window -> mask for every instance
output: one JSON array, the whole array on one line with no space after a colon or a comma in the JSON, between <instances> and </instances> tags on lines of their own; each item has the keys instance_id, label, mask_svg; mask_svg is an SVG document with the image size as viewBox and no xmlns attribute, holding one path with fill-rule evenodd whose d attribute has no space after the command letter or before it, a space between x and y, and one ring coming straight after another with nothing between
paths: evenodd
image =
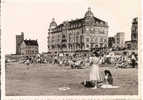
<instances>
[{"instance_id":1,"label":"window","mask_svg":"<svg viewBox=\"0 0 143 100\"><path fill-rule=\"evenodd\" d=\"M132 35L135 37L133 38L136 38L136 34Z\"/></svg>"},{"instance_id":2,"label":"window","mask_svg":"<svg viewBox=\"0 0 143 100\"><path fill-rule=\"evenodd\" d=\"M90 28L86 28L87 32L89 29Z\"/></svg>"},{"instance_id":3,"label":"window","mask_svg":"<svg viewBox=\"0 0 143 100\"><path fill-rule=\"evenodd\" d=\"M91 43L94 43L94 39L92 37L91 39Z\"/></svg>"},{"instance_id":4,"label":"window","mask_svg":"<svg viewBox=\"0 0 143 100\"><path fill-rule=\"evenodd\" d=\"M93 29L95 28L91 28L91 31L95 30Z\"/></svg>"},{"instance_id":5,"label":"window","mask_svg":"<svg viewBox=\"0 0 143 100\"><path fill-rule=\"evenodd\" d=\"M76 42L79 42L79 32L77 32L76 38Z\"/></svg>"},{"instance_id":6,"label":"window","mask_svg":"<svg viewBox=\"0 0 143 100\"><path fill-rule=\"evenodd\" d=\"M120 40L117 40L117 44L120 44Z\"/></svg>"},{"instance_id":7,"label":"window","mask_svg":"<svg viewBox=\"0 0 143 100\"><path fill-rule=\"evenodd\" d=\"M86 41L89 42L89 38L86 38Z\"/></svg>"},{"instance_id":8,"label":"window","mask_svg":"<svg viewBox=\"0 0 143 100\"><path fill-rule=\"evenodd\" d=\"M105 38L104 41L105 42L107 42Z\"/></svg>"},{"instance_id":9,"label":"window","mask_svg":"<svg viewBox=\"0 0 143 100\"><path fill-rule=\"evenodd\" d=\"M86 47L89 48L89 45L87 43Z\"/></svg>"},{"instance_id":10,"label":"window","mask_svg":"<svg viewBox=\"0 0 143 100\"><path fill-rule=\"evenodd\" d=\"M97 38L94 38L94 42L98 42Z\"/></svg>"},{"instance_id":11,"label":"window","mask_svg":"<svg viewBox=\"0 0 143 100\"><path fill-rule=\"evenodd\" d=\"M103 38L100 38L100 42L103 42Z\"/></svg>"},{"instance_id":12,"label":"window","mask_svg":"<svg viewBox=\"0 0 143 100\"><path fill-rule=\"evenodd\" d=\"M69 35L69 43L71 40L71 32Z\"/></svg>"},{"instance_id":13,"label":"window","mask_svg":"<svg viewBox=\"0 0 143 100\"><path fill-rule=\"evenodd\" d=\"M104 28L101 28L100 31L101 34L104 34Z\"/></svg>"}]
</instances>

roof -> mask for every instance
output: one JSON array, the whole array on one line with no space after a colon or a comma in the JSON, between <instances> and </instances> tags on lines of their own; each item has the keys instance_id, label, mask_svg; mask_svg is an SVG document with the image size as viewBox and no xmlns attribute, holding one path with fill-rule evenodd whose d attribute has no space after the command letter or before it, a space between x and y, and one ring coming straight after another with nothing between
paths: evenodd
<instances>
[{"instance_id":1,"label":"roof","mask_svg":"<svg viewBox=\"0 0 143 100\"><path fill-rule=\"evenodd\" d=\"M78 24L80 23L81 25L82 26L85 20L85 18L86 17L74 20L68 21L69 25ZM95 22L99 22L98 23L102 22L104 25L106 22L98 18L94 17ZM57 26L55 29L61 28L60 29L59 31L61 31L61 29L64 25L64 23L62 23L58 25Z\"/></svg>"},{"instance_id":2,"label":"roof","mask_svg":"<svg viewBox=\"0 0 143 100\"><path fill-rule=\"evenodd\" d=\"M86 25L86 19L91 18L93 18L92 22L93 21L93 19L95 24L93 25L99 26L103 26L108 27L108 26L107 22L104 21L98 18L94 17L94 14L92 12L90 7L89 7L87 12L86 10L85 16L82 18L69 21L65 21L62 23L58 25L55 25L55 21L54 24L56 27L54 27L52 28L52 32L51 33L61 32L63 27L66 26L64 27L69 29L68 30L80 28L84 25ZM54 20L53 18L53 20L52 23Z\"/></svg>"},{"instance_id":3,"label":"roof","mask_svg":"<svg viewBox=\"0 0 143 100\"><path fill-rule=\"evenodd\" d=\"M79 18L81 19L77 19L75 20L69 21L70 24L83 23L84 20L85 22L85 18ZM103 22L104 24L106 23L102 20L98 18L94 17L95 22Z\"/></svg>"},{"instance_id":4,"label":"roof","mask_svg":"<svg viewBox=\"0 0 143 100\"><path fill-rule=\"evenodd\" d=\"M78 19L70 21L68 22L71 24L82 23L85 19L86 18L80 18L82 19Z\"/></svg>"},{"instance_id":5,"label":"roof","mask_svg":"<svg viewBox=\"0 0 143 100\"><path fill-rule=\"evenodd\" d=\"M106 22L98 18L94 17L94 20L97 22L103 22L105 25Z\"/></svg>"},{"instance_id":6,"label":"roof","mask_svg":"<svg viewBox=\"0 0 143 100\"><path fill-rule=\"evenodd\" d=\"M90 7L89 7L87 12L85 13L85 17L90 17L94 16L92 12Z\"/></svg>"},{"instance_id":7,"label":"roof","mask_svg":"<svg viewBox=\"0 0 143 100\"><path fill-rule=\"evenodd\" d=\"M55 26L56 28L57 24L58 23L56 23L54 18L53 17L51 24L50 22L50 27Z\"/></svg>"},{"instance_id":8,"label":"roof","mask_svg":"<svg viewBox=\"0 0 143 100\"><path fill-rule=\"evenodd\" d=\"M37 40L24 40L24 43L28 46L38 46L38 44Z\"/></svg>"},{"instance_id":9,"label":"roof","mask_svg":"<svg viewBox=\"0 0 143 100\"><path fill-rule=\"evenodd\" d=\"M131 41L125 41L125 43L131 43Z\"/></svg>"}]
</instances>

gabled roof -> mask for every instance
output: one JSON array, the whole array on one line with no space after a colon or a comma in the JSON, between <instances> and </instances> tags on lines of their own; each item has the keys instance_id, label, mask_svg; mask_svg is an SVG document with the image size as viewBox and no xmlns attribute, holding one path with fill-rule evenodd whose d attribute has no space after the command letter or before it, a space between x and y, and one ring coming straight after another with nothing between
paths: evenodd
<instances>
[{"instance_id":1,"label":"gabled roof","mask_svg":"<svg viewBox=\"0 0 143 100\"><path fill-rule=\"evenodd\" d=\"M80 23L82 24L83 22L84 24L85 18L79 18L81 19L71 20L73 21L68 21L68 22L70 25ZM104 25L106 22L98 18L94 17L95 22L99 22L97 23L103 22ZM58 24L56 28L65 26L63 24L63 23L59 25Z\"/></svg>"},{"instance_id":2,"label":"gabled roof","mask_svg":"<svg viewBox=\"0 0 143 100\"><path fill-rule=\"evenodd\" d=\"M94 14L92 12L90 7L89 7L87 12L86 12L84 17L82 18L69 21L65 21L62 23L58 25L56 24L55 26L57 27L52 28L52 33L61 32L63 27L65 26L69 26L68 29L70 30L71 29L80 28L84 25L86 24L86 19L91 18L93 18L92 22L94 19L95 24L93 25L99 26L103 26L108 27L108 23L98 18L94 17Z\"/></svg>"},{"instance_id":3,"label":"gabled roof","mask_svg":"<svg viewBox=\"0 0 143 100\"><path fill-rule=\"evenodd\" d=\"M69 21L70 24L81 23L86 19L82 18L81 19L77 19L75 20Z\"/></svg>"},{"instance_id":4,"label":"gabled roof","mask_svg":"<svg viewBox=\"0 0 143 100\"><path fill-rule=\"evenodd\" d=\"M67 25L72 26L73 26L78 24L79 25L75 27L71 27L67 28L70 29L68 30L73 29L78 27L79 28L83 26L85 22L86 18L85 17L83 18L77 19L69 21L67 21ZM53 30L52 33L61 32L63 27L64 27L64 22L58 25L54 28L51 30ZM107 24L108 23L100 19L93 16L94 21L95 19L95 24L98 24L99 22L99 25L108 26Z\"/></svg>"},{"instance_id":5,"label":"gabled roof","mask_svg":"<svg viewBox=\"0 0 143 100\"><path fill-rule=\"evenodd\" d=\"M106 22L96 17L94 17L95 22L103 22L105 25Z\"/></svg>"},{"instance_id":6,"label":"gabled roof","mask_svg":"<svg viewBox=\"0 0 143 100\"><path fill-rule=\"evenodd\" d=\"M24 43L28 46L38 46L38 44L37 40L24 40Z\"/></svg>"}]
</instances>

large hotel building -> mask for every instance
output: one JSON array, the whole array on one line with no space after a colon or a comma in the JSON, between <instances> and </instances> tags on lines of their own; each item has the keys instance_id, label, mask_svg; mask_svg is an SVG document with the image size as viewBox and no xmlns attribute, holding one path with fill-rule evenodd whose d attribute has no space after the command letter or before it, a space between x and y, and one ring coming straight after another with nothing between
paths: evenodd
<instances>
[{"instance_id":1,"label":"large hotel building","mask_svg":"<svg viewBox=\"0 0 143 100\"><path fill-rule=\"evenodd\" d=\"M82 52L86 52L91 51L91 49L107 47L108 43L108 26L107 22L106 22L95 17L91 10L91 8L88 8L88 10L83 18L69 21L65 21L62 23L58 25L57 24L55 21L55 19L53 19L51 23L50 23L48 35L48 52L57 53L62 53L60 52L69 53Z\"/></svg>"}]
</instances>

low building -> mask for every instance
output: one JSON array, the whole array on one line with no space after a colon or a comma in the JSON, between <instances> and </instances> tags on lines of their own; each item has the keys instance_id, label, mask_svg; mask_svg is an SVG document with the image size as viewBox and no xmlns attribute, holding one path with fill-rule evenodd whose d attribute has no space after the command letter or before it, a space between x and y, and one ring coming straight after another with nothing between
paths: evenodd
<instances>
[{"instance_id":1,"label":"low building","mask_svg":"<svg viewBox=\"0 0 143 100\"><path fill-rule=\"evenodd\" d=\"M124 32L120 32L116 34L114 38L115 38L115 46L119 48L124 48L125 46L125 33Z\"/></svg>"},{"instance_id":2,"label":"low building","mask_svg":"<svg viewBox=\"0 0 143 100\"><path fill-rule=\"evenodd\" d=\"M21 49L20 54L23 55L28 56L32 56L38 54L39 52L38 48L39 48L37 40L25 40L21 43L20 47L20 51Z\"/></svg>"}]
</instances>

